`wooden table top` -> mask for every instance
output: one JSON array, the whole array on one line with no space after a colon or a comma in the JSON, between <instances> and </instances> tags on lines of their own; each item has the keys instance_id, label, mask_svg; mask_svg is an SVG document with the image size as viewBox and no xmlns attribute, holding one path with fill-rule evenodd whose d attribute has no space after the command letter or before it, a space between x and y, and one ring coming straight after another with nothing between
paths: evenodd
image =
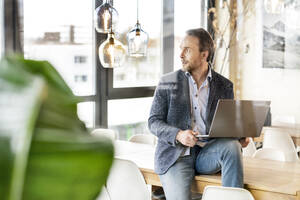
<instances>
[{"instance_id":1,"label":"wooden table top","mask_svg":"<svg viewBox=\"0 0 300 200\"><path fill-rule=\"evenodd\" d=\"M297 191L300 191L300 163L284 162L260 159L248 157L244 157L244 179L245 187L248 188L267 191L292 195L296 195ZM206 181L208 182L221 184L221 178L220 173L216 175L200 175L195 177L196 180Z\"/></svg>"},{"instance_id":2,"label":"wooden table top","mask_svg":"<svg viewBox=\"0 0 300 200\"><path fill-rule=\"evenodd\" d=\"M300 191L300 163L290 162L284 162L268 160L258 159L256 158L244 157L244 182L246 188L261 190L279 193L294 195ZM119 151L126 152L126 148L127 149L137 148L135 152L125 153L114 156L117 158L130 160L137 164L142 171L146 171L154 174L154 155L155 147L149 145L141 144L137 145L132 143L126 142L116 142L115 145L118 145ZM221 178L220 173L216 175L200 175L195 177L195 180L204 181L220 184L221 182ZM140 151L137 147L141 147Z\"/></svg>"}]
</instances>

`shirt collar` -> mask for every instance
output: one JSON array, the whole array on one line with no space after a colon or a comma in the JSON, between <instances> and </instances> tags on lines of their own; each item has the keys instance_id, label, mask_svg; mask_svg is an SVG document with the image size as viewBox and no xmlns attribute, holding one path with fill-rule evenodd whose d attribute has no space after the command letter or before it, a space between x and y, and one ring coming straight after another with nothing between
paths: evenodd
<instances>
[{"instance_id":1,"label":"shirt collar","mask_svg":"<svg viewBox=\"0 0 300 200\"><path fill-rule=\"evenodd\" d=\"M208 73L206 78L209 82L212 78L211 66L209 62L208 64ZM188 77L191 77L191 74L187 71L185 71L185 75Z\"/></svg>"}]
</instances>

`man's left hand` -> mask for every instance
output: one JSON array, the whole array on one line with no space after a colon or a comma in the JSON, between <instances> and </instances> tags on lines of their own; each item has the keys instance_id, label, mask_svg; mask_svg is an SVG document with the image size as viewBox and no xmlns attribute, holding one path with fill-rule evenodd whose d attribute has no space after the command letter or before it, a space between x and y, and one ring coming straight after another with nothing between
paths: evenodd
<instances>
[{"instance_id":1,"label":"man's left hand","mask_svg":"<svg viewBox=\"0 0 300 200\"><path fill-rule=\"evenodd\" d=\"M248 143L249 145L250 139L249 137L245 137L247 138L243 138L239 139L239 141L241 145L243 148L247 147Z\"/></svg>"}]
</instances>

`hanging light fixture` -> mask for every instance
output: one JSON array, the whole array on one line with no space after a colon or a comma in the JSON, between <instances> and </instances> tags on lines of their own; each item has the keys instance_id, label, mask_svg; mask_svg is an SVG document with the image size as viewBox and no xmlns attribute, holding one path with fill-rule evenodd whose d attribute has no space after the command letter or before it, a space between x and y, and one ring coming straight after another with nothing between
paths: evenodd
<instances>
[{"instance_id":1,"label":"hanging light fixture","mask_svg":"<svg viewBox=\"0 0 300 200\"><path fill-rule=\"evenodd\" d=\"M111 4L108 0L104 0L106 1L101 5L95 9L94 16L94 23L96 31L100 33L108 33L111 28L111 27L116 25L118 21L118 13L117 11Z\"/></svg>"},{"instance_id":2,"label":"hanging light fixture","mask_svg":"<svg viewBox=\"0 0 300 200\"><path fill-rule=\"evenodd\" d=\"M284 0L265 0L264 3L264 7L267 13L274 14L279 14L283 12L284 6Z\"/></svg>"},{"instance_id":3,"label":"hanging light fixture","mask_svg":"<svg viewBox=\"0 0 300 200\"><path fill-rule=\"evenodd\" d=\"M127 33L128 48L128 52L129 56L134 57L139 57L146 56L147 54L148 36L148 34L144 31L143 31L139 22L138 15L138 11L139 7L138 0L137 1L137 22L134 28Z\"/></svg>"},{"instance_id":4,"label":"hanging light fixture","mask_svg":"<svg viewBox=\"0 0 300 200\"><path fill-rule=\"evenodd\" d=\"M99 58L101 63L104 68L108 68L121 67L125 60L126 51L122 43L115 39L114 34L111 28L111 30L108 34L108 36L106 40L99 46Z\"/></svg>"}]
</instances>

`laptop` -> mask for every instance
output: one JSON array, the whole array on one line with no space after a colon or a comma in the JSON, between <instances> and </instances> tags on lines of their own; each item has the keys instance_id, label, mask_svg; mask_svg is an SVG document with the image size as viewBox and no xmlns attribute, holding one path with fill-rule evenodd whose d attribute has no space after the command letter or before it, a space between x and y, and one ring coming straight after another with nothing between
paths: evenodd
<instances>
[{"instance_id":1,"label":"laptop","mask_svg":"<svg viewBox=\"0 0 300 200\"><path fill-rule=\"evenodd\" d=\"M197 135L196 137L203 138L230 137L259 137L268 113L270 108L270 101L262 101L240 100L224 99L220 99L217 104L217 105L212 122L208 135Z\"/></svg>"}]
</instances>

